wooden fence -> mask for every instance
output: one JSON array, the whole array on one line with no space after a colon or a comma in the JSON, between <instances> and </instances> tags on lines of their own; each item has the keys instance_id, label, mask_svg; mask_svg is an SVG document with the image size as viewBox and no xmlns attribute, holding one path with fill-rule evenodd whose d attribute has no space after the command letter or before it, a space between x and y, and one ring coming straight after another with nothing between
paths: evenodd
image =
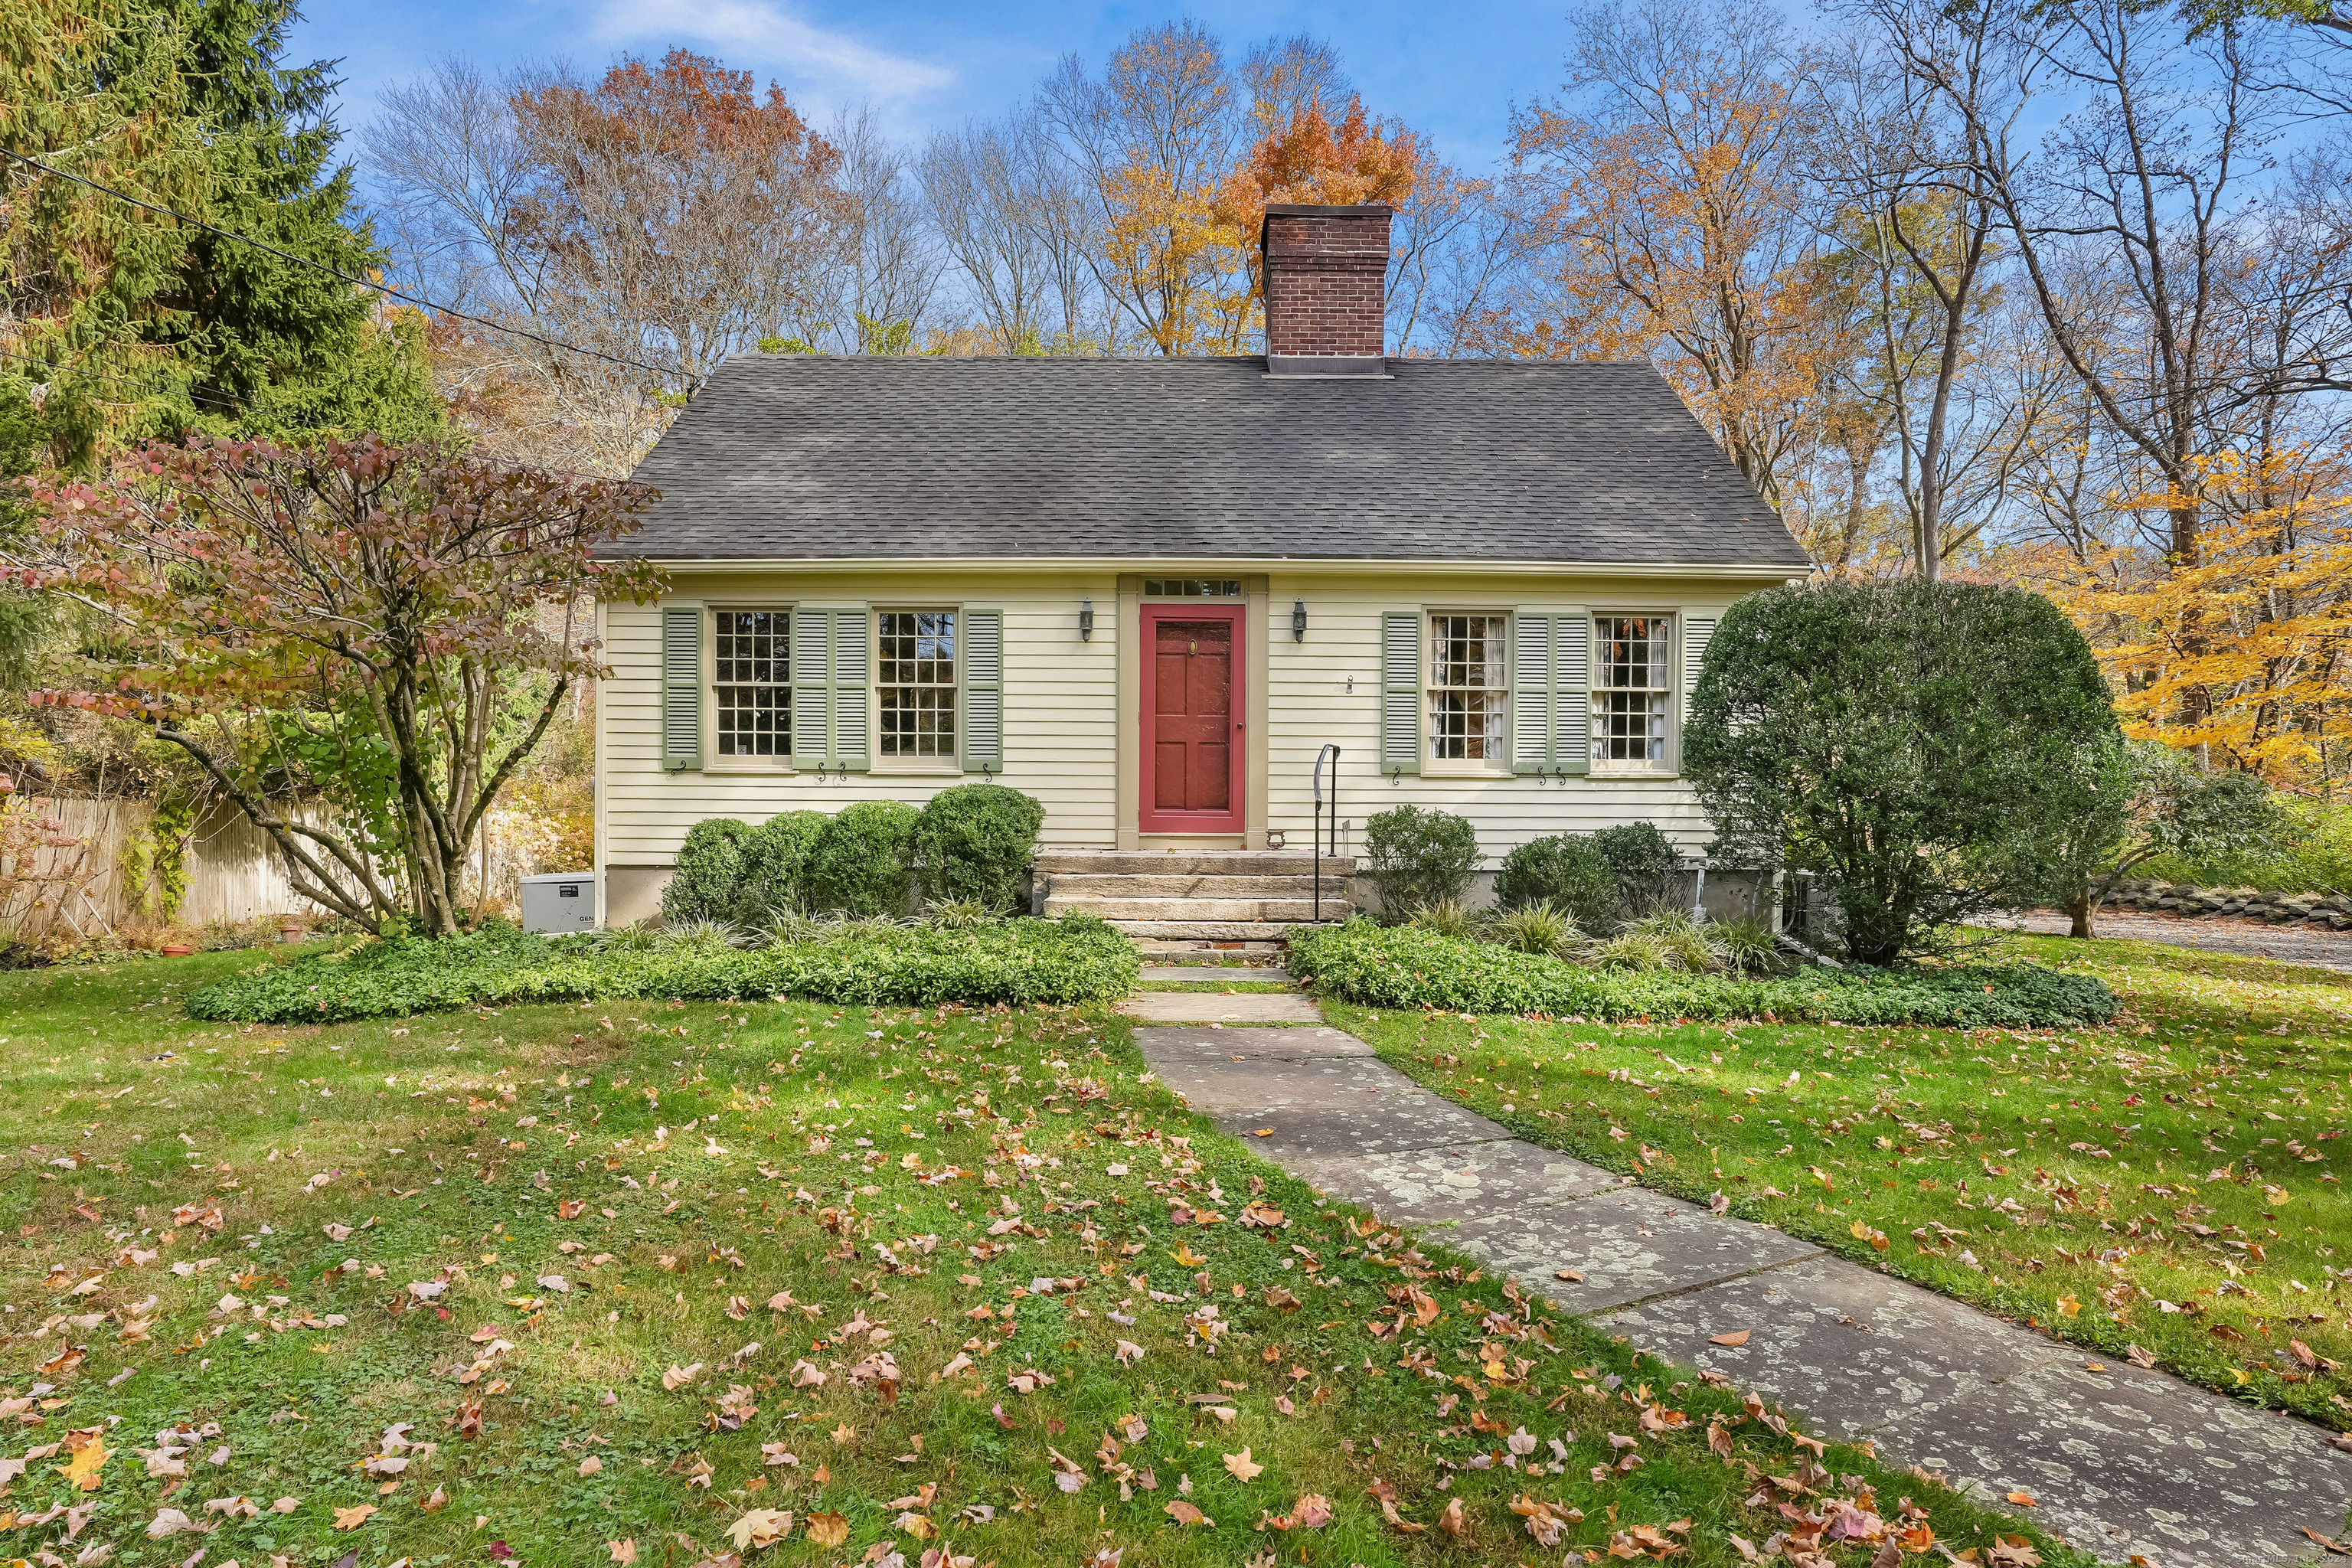
<instances>
[{"instance_id":1,"label":"wooden fence","mask_svg":"<svg viewBox=\"0 0 2352 1568\"><path fill-rule=\"evenodd\" d=\"M145 802L37 798L12 803L9 807L59 825L38 835L45 841L30 850L34 871L57 877L39 898L20 899L9 914L10 934L29 941L76 931L88 933L147 919L132 906L132 883L125 869L134 841L152 821L152 807ZM284 862L265 833L233 807L216 807L202 815L189 835L185 854L186 889L174 924L190 927L295 913L316 914L318 907L293 892ZM488 835L488 880L493 907L518 908L520 877L563 867L549 865L548 836L538 822L520 814L493 813ZM464 895L469 901L480 898L483 864L479 849L469 859Z\"/></svg>"}]
</instances>

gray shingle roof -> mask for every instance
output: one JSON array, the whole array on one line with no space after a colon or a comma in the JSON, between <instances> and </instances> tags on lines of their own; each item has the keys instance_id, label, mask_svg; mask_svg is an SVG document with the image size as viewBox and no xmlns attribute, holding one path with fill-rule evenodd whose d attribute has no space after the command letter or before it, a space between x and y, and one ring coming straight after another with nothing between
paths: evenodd
<instances>
[{"instance_id":1,"label":"gray shingle roof","mask_svg":"<svg viewBox=\"0 0 2352 1568\"><path fill-rule=\"evenodd\" d=\"M1267 379L1261 359L961 359L742 355L724 363L635 474L664 493L631 548L659 559L1027 558L1412 560L1804 566L1806 554L1654 370L1644 363L1391 360L1391 379Z\"/></svg>"}]
</instances>

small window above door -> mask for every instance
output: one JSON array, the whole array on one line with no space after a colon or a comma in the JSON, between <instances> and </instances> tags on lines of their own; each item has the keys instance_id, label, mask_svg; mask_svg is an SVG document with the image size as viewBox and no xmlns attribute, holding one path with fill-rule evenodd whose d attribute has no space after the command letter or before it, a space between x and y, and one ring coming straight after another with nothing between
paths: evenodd
<instances>
[{"instance_id":1,"label":"small window above door","mask_svg":"<svg viewBox=\"0 0 2352 1568\"><path fill-rule=\"evenodd\" d=\"M1151 599L1187 598L1237 599L1241 597L1241 583L1235 579L1147 578L1144 582L1144 596Z\"/></svg>"}]
</instances>

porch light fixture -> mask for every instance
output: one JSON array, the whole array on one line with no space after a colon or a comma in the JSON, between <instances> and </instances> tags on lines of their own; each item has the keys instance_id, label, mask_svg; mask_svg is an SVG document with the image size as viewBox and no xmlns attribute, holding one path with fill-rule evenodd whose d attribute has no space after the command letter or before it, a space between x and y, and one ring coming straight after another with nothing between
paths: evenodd
<instances>
[{"instance_id":1,"label":"porch light fixture","mask_svg":"<svg viewBox=\"0 0 2352 1568\"><path fill-rule=\"evenodd\" d=\"M1082 641L1090 641L1094 625L1095 613L1091 599L1083 600L1078 618L1079 633Z\"/></svg>"},{"instance_id":2,"label":"porch light fixture","mask_svg":"<svg viewBox=\"0 0 2352 1568\"><path fill-rule=\"evenodd\" d=\"M1295 642L1303 642L1307 624L1307 613L1302 598L1295 599L1291 617L1291 628Z\"/></svg>"}]
</instances>

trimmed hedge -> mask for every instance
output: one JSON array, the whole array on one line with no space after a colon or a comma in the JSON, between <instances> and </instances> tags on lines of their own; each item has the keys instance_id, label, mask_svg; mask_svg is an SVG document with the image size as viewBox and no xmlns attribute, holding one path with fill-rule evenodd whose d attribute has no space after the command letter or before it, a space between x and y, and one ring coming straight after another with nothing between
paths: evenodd
<instances>
[{"instance_id":1,"label":"trimmed hedge","mask_svg":"<svg viewBox=\"0 0 2352 1568\"><path fill-rule=\"evenodd\" d=\"M855 1005L1070 1004L1122 997L1136 984L1137 959L1128 940L1101 921L1080 917L1054 921L1010 921L951 931L891 926L747 952L713 942L659 946L604 946L586 937L551 938L497 930L430 941L409 939L267 965L190 994L185 1011L195 1019L269 1023L326 1023L491 1005L636 999L700 1000L787 995Z\"/></svg>"},{"instance_id":2,"label":"trimmed hedge","mask_svg":"<svg viewBox=\"0 0 2352 1568\"><path fill-rule=\"evenodd\" d=\"M1469 1013L1545 1014L1614 1021L1638 1017L1709 1022L1768 1016L1789 1023L1912 1024L1957 1027L2053 1027L2106 1023L2119 1007L2113 992L2095 979L2027 966L1928 971L1815 970L1790 978L1752 980L1677 972L1603 972L1487 944L1460 942L1416 928L1386 929L1360 919L1339 928L1297 933L1291 940L1287 967L1323 994L1374 1007Z\"/></svg>"}]
</instances>

